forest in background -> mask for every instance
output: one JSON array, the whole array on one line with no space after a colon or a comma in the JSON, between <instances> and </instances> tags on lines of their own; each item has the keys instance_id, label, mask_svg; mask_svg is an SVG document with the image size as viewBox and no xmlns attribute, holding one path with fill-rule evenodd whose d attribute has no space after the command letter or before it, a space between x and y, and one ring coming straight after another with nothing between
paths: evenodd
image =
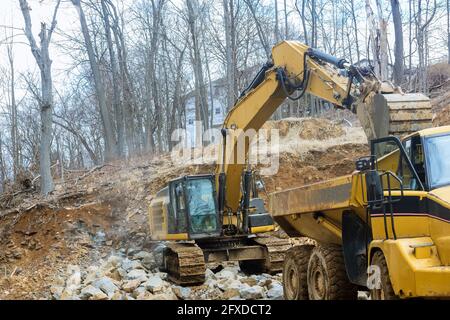
<instances>
[{"instance_id":1,"label":"forest in background","mask_svg":"<svg viewBox=\"0 0 450 320\"><path fill-rule=\"evenodd\" d=\"M211 125L214 114L211 108L214 92L210 86L213 81L222 79L225 87L224 106L230 108L261 65L269 60L272 46L282 40L297 40L354 63L371 63L380 78L401 86L405 92L421 92L429 94L450 78L449 64L450 38L449 1L437 0L390 1L320 0L225 0L221 1L203 0L170 1L166 0L7 0L17 7L20 14L14 17L14 25L0 22L0 187L3 192L15 186L14 182L40 185L43 194L53 191L53 179L67 171L88 168L109 161L144 154L149 156L171 150L172 130L186 127L186 98L193 93L195 99L195 119L203 122L205 131ZM327 105L308 95L294 105L287 105L275 114L275 118L298 116L318 116ZM19 52L24 50L32 54L36 66L26 71L17 71ZM32 16L33 8L45 5L52 11L44 22ZM52 66L63 55L67 67L56 76ZM75 22L70 28L64 28L59 22L69 18Z\"/></svg>"}]
</instances>

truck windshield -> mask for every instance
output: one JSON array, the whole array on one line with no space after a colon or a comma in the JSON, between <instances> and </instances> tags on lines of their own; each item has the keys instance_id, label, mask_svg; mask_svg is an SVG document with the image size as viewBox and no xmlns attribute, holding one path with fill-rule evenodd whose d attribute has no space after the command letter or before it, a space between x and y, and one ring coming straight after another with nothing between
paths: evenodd
<instances>
[{"instance_id":1,"label":"truck windshield","mask_svg":"<svg viewBox=\"0 0 450 320\"><path fill-rule=\"evenodd\" d=\"M217 230L217 219L215 202L213 194L213 182L209 179L196 179L187 181L189 211L191 223L191 231L194 233L209 233Z\"/></svg>"},{"instance_id":2,"label":"truck windshield","mask_svg":"<svg viewBox=\"0 0 450 320\"><path fill-rule=\"evenodd\" d=\"M428 162L427 165L429 173L429 179L431 190L445 185L450 185L450 135L443 135L439 136L431 137L426 139L427 151L427 158Z\"/></svg>"}]
</instances>

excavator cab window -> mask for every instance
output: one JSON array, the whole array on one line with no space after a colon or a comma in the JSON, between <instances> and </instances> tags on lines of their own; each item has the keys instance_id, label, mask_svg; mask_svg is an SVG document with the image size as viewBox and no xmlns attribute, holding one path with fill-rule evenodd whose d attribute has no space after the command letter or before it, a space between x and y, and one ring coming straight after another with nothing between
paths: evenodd
<instances>
[{"instance_id":1,"label":"excavator cab window","mask_svg":"<svg viewBox=\"0 0 450 320\"><path fill-rule=\"evenodd\" d=\"M213 180L209 178L203 178L199 179L190 179L186 181L187 191L187 201L190 223L190 232L196 234L208 234L217 232L218 228L218 218L214 193L214 189Z\"/></svg>"}]
</instances>

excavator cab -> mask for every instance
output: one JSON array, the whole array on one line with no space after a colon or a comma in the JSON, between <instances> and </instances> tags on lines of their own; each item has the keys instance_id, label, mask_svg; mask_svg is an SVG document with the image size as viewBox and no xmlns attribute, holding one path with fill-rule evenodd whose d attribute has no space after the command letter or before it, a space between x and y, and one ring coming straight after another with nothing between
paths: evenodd
<instances>
[{"instance_id":1,"label":"excavator cab","mask_svg":"<svg viewBox=\"0 0 450 320\"><path fill-rule=\"evenodd\" d=\"M220 235L221 225L218 216L217 206L215 194L214 175L197 175L195 176L187 176L174 180L169 183L169 197L170 197L168 209L169 231L176 233L187 233L190 239L194 239L214 237Z\"/></svg>"}]
</instances>

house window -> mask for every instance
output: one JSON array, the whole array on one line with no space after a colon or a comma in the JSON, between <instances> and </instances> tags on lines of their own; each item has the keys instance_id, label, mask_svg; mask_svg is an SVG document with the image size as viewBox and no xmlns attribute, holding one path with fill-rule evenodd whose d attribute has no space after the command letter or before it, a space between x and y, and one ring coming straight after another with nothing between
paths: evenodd
<instances>
[{"instance_id":1,"label":"house window","mask_svg":"<svg viewBox=\"0 0 450 320\"><path fill-rule=\"evenodd\" d=\"M188 124L191 125L194 123L193 119L191 118L189 119L188 120Z\"/></svg>"},{"instance_id":2,"label":"house window","mask_svg":"<svg viewBox=\"0 0 450 320\"><path fill-rule=\"evenodd\" d=\"M217 115L221 113L221 111L219 107L216 107L215 110L215 114Z\"/></svg>"}]
</instances>

